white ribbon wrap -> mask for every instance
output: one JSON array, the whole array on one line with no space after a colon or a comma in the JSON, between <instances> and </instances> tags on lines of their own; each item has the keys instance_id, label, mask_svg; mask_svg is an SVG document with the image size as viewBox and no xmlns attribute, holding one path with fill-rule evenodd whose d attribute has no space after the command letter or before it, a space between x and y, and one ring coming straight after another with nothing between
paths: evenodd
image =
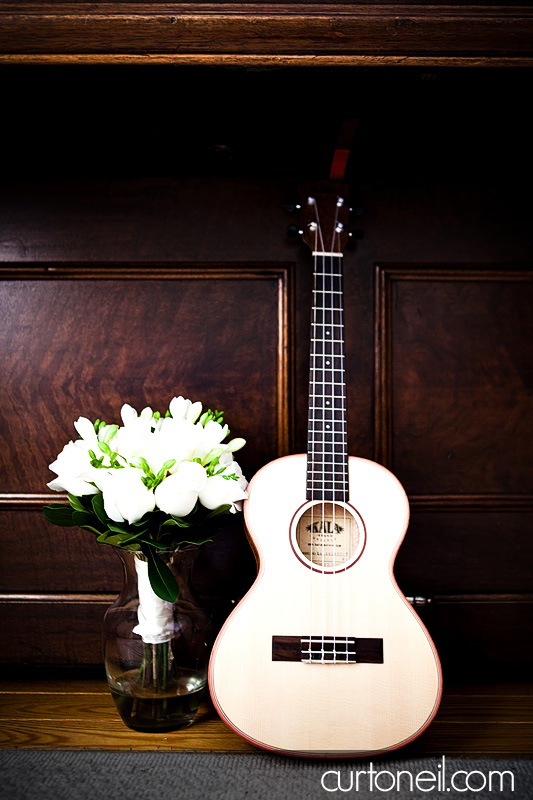
<instances>
[{"instance_id":1,"label":"white ribbon wrap","mask_svg":"<svg viewBox=\"0 0 533 800\"><path fill-rule=\"evenodd\" d=\"M158 597L152 589L148 576L148 563L138 558L134 558L138 581L139 602L138 613L138 624L132 631L141 636L144 642L157 644L167 642L172 639L174 632L173 604Z\"/></svg>"}]
</instances>

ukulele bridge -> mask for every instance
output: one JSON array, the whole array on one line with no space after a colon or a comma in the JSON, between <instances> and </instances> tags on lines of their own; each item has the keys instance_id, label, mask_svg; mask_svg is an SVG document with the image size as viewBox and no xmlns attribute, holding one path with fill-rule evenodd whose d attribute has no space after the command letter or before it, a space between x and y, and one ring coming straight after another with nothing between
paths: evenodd
<instances>
[{"instance_id":1,"label":"ukulele bridge","mask_svg":"<svg viewBox=\"0 0 533 800\"><path fill-rule=\"evenodd\" d=\"M304 636L272 636L272 661L292 661L306 663L335 664L362 663L383 663L383 639L377 638L336 636L318 636L308 635Z\"/></svg>"}]
</instances>

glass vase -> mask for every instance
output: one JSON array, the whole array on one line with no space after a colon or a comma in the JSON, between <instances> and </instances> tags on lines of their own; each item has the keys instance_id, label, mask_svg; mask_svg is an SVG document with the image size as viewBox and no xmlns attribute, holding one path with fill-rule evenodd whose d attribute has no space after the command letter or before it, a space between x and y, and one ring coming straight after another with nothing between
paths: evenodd
<instances>
[{"instance_id":1,"label":"glass vase","mask_svg":"<svg viewBox=\"0 0 533 800\"><path fill-rule=\"evenodd\" d=\"M179 588L179 598L172 604L155 597L148 582L146 561L132 552L116 549L124 568L124 582L121 593L105 613L103 629L104 658L108 684L117 708L125 724L133 730L159 732L179 729L192 723L206 689L208 661L212 643L211 618L195 596L191 584L191 572L198 549L193 545L171 552L158 553L174 574Z\"/></svg>"}]
</instances>

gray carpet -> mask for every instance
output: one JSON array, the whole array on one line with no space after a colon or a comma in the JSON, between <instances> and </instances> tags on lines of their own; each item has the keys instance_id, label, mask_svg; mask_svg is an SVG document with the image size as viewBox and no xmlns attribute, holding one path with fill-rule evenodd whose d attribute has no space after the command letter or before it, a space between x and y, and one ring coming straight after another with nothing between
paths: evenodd
<instances>
[{"instance_id":1,"label":"gray carpet","mask_svg":"<svg viewBox=\"0 0 533 800\"><path fill-rule=\"evenodd\" d=\"M240 754L174 752L153 752L49 751L18 750L0 752L0 800L148 800L288 800L294 798L316 799L348 797L369 800L379 797L393 797L402 800L445 800L472 799L527 800L533 799L533 759L446 758L444 764L441 757L330 761L286 758L266 753Z\"/></svg>"}]
</instances>

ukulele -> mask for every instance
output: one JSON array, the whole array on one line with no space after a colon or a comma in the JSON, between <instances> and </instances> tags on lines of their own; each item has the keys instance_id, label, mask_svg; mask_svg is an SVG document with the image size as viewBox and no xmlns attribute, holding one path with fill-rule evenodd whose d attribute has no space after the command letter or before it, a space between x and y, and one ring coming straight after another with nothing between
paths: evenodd
<instances>
[{"instance_id":1,"label":"ukulele","mask_svg":"<svg viewBox=\"0 0 533 800\"><path fill-rule=\"evenodd\" d=\"M392 564L407 527L409 515L408 499L399 481L384 467L372 461L347 455L347 433L342 268L342 252L347 239L347 203L328 183L302 199L304 238L313 253L314 273L311 339L307 454L284 456L264 466L251 480L244 506L245 525L259 566L256 581L225 622L214 644L209 667L209 684L214 706L226 724L254 745L286 755L342 757L376 754L403 746L423 732L435 715L441 698L442 677L437 652L425 627L397 586Z\"/></svg>"}]
</instances>

